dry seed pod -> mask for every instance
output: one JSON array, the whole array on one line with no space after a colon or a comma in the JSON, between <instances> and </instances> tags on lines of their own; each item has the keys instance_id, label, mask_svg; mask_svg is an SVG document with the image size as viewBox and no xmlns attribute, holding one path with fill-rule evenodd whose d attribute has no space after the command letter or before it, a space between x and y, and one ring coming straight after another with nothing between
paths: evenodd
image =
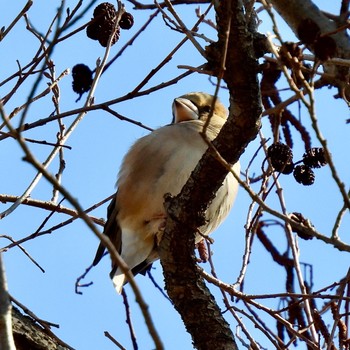
<instances>
[{"instance_id":1,"label":"dry seed pod","mask_svg":"<svg viewBox=\"0 0 350 350\"><path fill-rule=\"evenodd\" d=\"M279 142L273 144L268 148L267 153L267 154L271 161L271 164L275 170L284 174L290 174L293 170L294 166L293 161L293 155L292 151L289 146Z\"/></svg>"},{"instance_id":2,"label":"dry seed pod","mask_svg":"<svg viewBox=\"0 0 350 350\"><path fill-rule=\"evenodd\" d=\"M312 168L319 168L326 165L327 161L325 157L325 153L323 148L311 148L304 153L303 158L303 163L308 166Z\"/></svg>"},{"instance_id":3,"label":"dry seed pod","mask_svg":"<svg viewBox=\"0 0 350 350\"><path fill-rule=\"evenodd\" d=\"M92 72L89 68L89 67L83 64L78 64L73 67L72 72L73 80L72 85L73 91L77 93L81 96L84 92L86 92L90 90L93 79L92 76Z\"/></svg>"},{"instance_id":4,"label":"dry seed pod","mask_svg":"<svg viewBox=\"0 0 350 350\"><path fill-rule=\"evenodd\" d=\"M301 62L303 58L302 50L298 44L293 42L284 42L281 47L279 51L281 61L289 68L293 68L288 53L289 53L292 58L296 59L296 61Z\"/></svg>"},{"instance_id":5,"label":"dry seed pod","mask_svg":"<svg viewBox=\"0 0 350 350\"><path fill-rule=\"evenodd\" d=\"M295 180L299 183L305 185L303 186L308 186L313 184L315 180L315 175L313 171L309 166L305 165L299 165L295 167L293 173Z\"/></svg>"},{"instance_id":6,"label":"dry seed pod","mask_svg":"<svg viewBox=\"0 0 350 350\"><path fill-rule=\"evenodd\" d=\"M126 30L130 29L133 25L134 23L134 19L131 13L125 12L124 12L121 17L119 24L120 28Z\"/></svg>"},{"instance_id":7,"label":"dry seed pod","mask_svg":"<svg viewBox=\"0 0 350 350\"><path fill-rule=\"evenodd\" d=\"M109 2L104 2L97 6L94 11L93 16L93 21L86 29L86 33L88 37L94 40L98 40L102 47L106 47L108 43L109 38L114 30L117 12L113 4L107 3ZM111 44L115 44L119 40L120 31L119 26L113 36Z\"/></svg>"},{"instance_id":8,"label":"dry seed pod","mask_svg":"<svg viewBox=\"0 0 350 350\"><path fill-rule=\"evenodd\" d=\"M297 212L294 212L289 215L289 217L295 221L305 226L309 226L310 225L308 221L302 214ZM296 227L291 224L292 230L294 232L301 238L305 240L310 240L314 237L313 236L304 232L300 230Z\"/></svg>"}]
</instances>

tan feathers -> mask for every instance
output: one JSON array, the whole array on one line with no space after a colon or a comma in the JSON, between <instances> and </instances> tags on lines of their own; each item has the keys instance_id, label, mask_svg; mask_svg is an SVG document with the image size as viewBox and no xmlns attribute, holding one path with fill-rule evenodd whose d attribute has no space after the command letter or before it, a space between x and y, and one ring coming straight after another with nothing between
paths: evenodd
<instances>
[{"instance_id":1,"label":"tan feathers","mask_svg":"<svg viewBox=\"0 0 350 350\"><path fill-rule=\"evenodd\" d=\"M207 148L207 145L200 134L209 115L211 116L207 131L208 138L212 140L216 137L227 118L227 109L217 100L214 106L214 110L210 113L213 103L213 96L203 93L190 93L174 100L173 107L174 123L158 129L148 135L137 140L126 155L121 166L117 182L117 194L108 211L109 216L105 228L105 232L116 246L122 257L134 274L145 271L150 264L158 258L156 245L166 218L166 214L163 206L164 194L169 193L173 195L178 194ZM228 213L235 198L238 186L232 174L228 174L207 211L207 224L200 228L202 234L208 235L222 222ZM126 278L117 266L113 266L112 277L116 290L120 293ZM99 248L94 264L98 263L103 253L103 249ZM240 169L237 163L234 168Z\"/></svg>"}]
</instances>

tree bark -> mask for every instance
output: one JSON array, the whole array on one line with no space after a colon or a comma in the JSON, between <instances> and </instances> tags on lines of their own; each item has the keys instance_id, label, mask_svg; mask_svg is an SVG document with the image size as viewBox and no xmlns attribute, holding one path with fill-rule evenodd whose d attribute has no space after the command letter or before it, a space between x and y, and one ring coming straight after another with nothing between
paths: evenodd
<instances>
[{"instance_id":1,"label":"tree bark","mask_svg":"<svg viewBox=\"0 0 350 350\"><path fill-rule=\"evenodd\" d=\"M273 7L285 21L298 38L301 40L300 34L302 31L307 32L311 30L305 23L306 20L310 20L317 25L320 31L320 36L325 36L333 39L335 48L331 50L332 52L331 56L346 59L350 59L350 42L349 37L345 28L347 17L342 15L331 18L322 11L310 0L270 0ZM348 66L336 65L332 62L328 63L325 59L323 66L324 71L330 75L326 79L323 78L325 85L332 85L338 88L339 92L339 96L345 97L348 101L350 100L349 81L349 70ZM330 49L328 45L333 44L326 41L321 44L319 50L326 52ZM316 55L315 49L316 41L307 45L308 49ZM339 30L342 26L344 28Z\"/></svg>"},{"instance_id":2,"label":"tree bark","mask_svg":"<svg viewBox=\"0 0 350 350\"><path fill-rule=\"evenodd\" d=\"M71 350L71 347L67 347L61 344L55 339L44 331L34 320L29 317L22 315L16 308L12 308L12 312L13 334L15 342L16 348L18 350Z\"/></svg>"},{"instance_id":3,"label":"tree bark","mask_svg":"<svg viewBox=\"0 0 350 350\"><path fill-rule=\"evenodd\" d=\"M203 224L205 210L221 185L227 174L227 169L221 165L209 149L203 157L179 195L173 198L166 198L166 206L168 213L167 226L159 250L165 278L166 289L193 340L193 345L198 349L237 350L233 334L220 309L206 286L197 269L194 253L194 236L195 228ZM227 47L226 69L224 77L230 90L230 114L227 122L213 144L228 163L232 164L236 163L250 141L256 137L260 126L260 116L261 112L260 93L257 76L257 61L254 54L253 41L250 24L246 22L242 0L226 0L220 2L216 9L218 18L218 41L207 49L209 65L213 70L219 71L222 59Z\"/></svg>"}]
</instances>

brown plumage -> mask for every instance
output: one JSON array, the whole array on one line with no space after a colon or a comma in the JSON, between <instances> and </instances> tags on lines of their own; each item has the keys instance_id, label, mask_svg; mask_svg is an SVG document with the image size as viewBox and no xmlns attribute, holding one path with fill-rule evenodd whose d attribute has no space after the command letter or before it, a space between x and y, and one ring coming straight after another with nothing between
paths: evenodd
<instances>
[{"instance_id":1,"label":"brown plumage","mask_svg":"<svg viewBox=\"0 0 350 350\"><path fill-rule=\"evenodd\" d=\"M121 166L117 182L118 191L108 208L108 217L104 230L134 274L145 271L150 264L158 258L157 249L157 243L161 237L166 215L163 205L164 201L164 194L177 195L186 182L200 159L207 149L207 145L199 133L208 117L213 101L213 95L195 92L182 96L174 100L173 107L174 123L157 129L148 135L137 140L126 155ZM199 229L203 235L209 235L226 217L234 201L238 186L232 174L228 174L206 213L207 223ZM216 137L227 118L227 110L217 99L207 130L207 136L211 141ZM116 289L119 294L125 282L125 275L114 265L110 274ZM95 266L100 260L105 248L100 244L94 262ZM239 172L239 163L233 167ZM196 242L200 241L202 236L198 236Z\"/></svg>"}]
</instances>

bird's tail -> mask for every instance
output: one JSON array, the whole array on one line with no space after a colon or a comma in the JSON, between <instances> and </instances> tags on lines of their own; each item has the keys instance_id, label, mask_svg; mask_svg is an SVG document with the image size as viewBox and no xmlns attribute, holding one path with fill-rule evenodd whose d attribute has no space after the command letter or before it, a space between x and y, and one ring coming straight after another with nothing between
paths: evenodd
<instances>
[{"instance_id":1,"label":"bird's tail","mask_svg":"<svg viewBox=\"0 0 350 350\"><path fill-rule=\"evenodd\" d=\"M121 294L123 286L125 283L125 274L121 273L117 273L119 274L114 274L114 276L112 278L113 284L118 294Z\"/></svg>"}]
</instances>

